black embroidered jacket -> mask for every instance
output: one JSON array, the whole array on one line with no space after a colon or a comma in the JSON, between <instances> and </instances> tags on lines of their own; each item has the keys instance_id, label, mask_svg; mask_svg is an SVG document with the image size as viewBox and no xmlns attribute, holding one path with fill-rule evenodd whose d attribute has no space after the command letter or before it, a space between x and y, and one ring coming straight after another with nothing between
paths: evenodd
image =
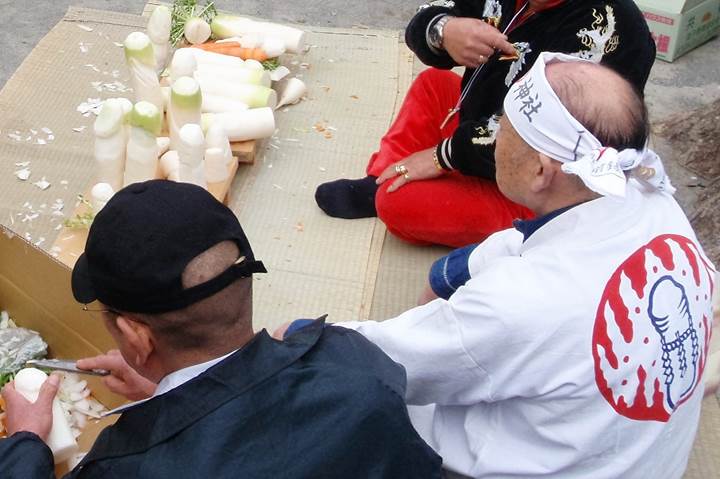
<instances>
[{"instance_id":1,"label":"black embroidered jacket","mask_svg":"<svg viewBox=\"0 0 720 479\"><path fill-rule=\"evenodd\" d=\"M513 82L527 72L541 51L552 51L573 54L600 62L614 69L634 84L639 91L643 90L655 57L655 46L643 16L632 0L567 0L559 6L537 13L507 33L509 41L519 47L520 57L517 61L500 61L494 57L484 68L461 107L459 127L452 137L441 142L437 149L438 156L446 167L458 170L465 174L495 180L494 139L503 99ZM465 17L484 18L499 17L499 30L504 30L516 12L516 0L458 0L453 1L435 1L423 6L407 26L406 43L425 64L442 69L449 69L458 66L446 52L433 49L427 43L426 35L429 26L443 14ZM467 68L463 78L464 87L474 70Z\"/></svg>"}]
</instances>

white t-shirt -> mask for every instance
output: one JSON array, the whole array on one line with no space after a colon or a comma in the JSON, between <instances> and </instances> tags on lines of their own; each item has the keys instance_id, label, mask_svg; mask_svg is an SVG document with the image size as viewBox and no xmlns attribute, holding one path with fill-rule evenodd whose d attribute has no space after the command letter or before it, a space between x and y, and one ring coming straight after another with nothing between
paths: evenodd
<instances>
[{"instance_id":1,"label":"white t-shirt","mask_svg":"<svg viewBox=\"0 0 720 479\"><path fill-rule=\"evenodd\" d=\"M408 370L407 400L412 420L422 437L443 457L446 468L472 477L635 478L681 478L696 432L703 394L702 377L712 322L711 295L714 268L703 253L684 214L671 195L645 192L632 181L625 200L602 198L575 207L544 225L523 244L521 233L511 229L493 235L473 252L468 263L472 278L447 301L437 300L384 322L342 323L367 337Z\"/></svg>"}]
</instances>

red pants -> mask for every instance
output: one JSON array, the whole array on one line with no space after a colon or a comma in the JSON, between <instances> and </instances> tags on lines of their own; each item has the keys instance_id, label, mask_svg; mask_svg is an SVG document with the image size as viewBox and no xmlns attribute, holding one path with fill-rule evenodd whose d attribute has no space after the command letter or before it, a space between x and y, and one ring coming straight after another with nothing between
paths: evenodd
<instances>
[{"instance_id":1,"label":"red pants","mask_svg":"<svg viewBox=\"0 0 720 479\"><path fill-rule=\"evenodd\" d=\"M467 176L454 171L435 179L411 182L392 193L386 193L393 181L386 181L379 189L376 196L376 206L379 218L384 222L391 233L406 241L420 245L437 244L458 247L482 241L491 234L511 226L513 219L533 217L529 210L506 199L493 181ZM412 154L435 146L452 135L458 125L457 114L441 132L440 126L451 108L455 106L461 92L461 78L453 72L435 69L428 69L421 73L410 88L396 120L382 139L379 151L372 155L367 170L368 175L379 176L386 167L403 159Z\"/></svg>"}]
</instances>

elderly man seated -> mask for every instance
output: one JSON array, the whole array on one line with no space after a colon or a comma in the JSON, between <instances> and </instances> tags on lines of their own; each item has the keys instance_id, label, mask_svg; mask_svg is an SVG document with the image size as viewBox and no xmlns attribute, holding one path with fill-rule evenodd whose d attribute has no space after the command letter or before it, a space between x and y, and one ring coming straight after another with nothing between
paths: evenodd
<instances>
[{"instance_id":1,"label":"elderly man seated","mask_svg":"<svg viewBox=\"0 0 720 479\"><path fill-rule=\"evenodd\" d=\"M407 399L413 423L424 439L442 456L447 469L475 478L496 477L681 478L696 433L703 395L703 375L711 332L714 271L679 205L658 157L646 148L649 128L644 103L630 84L608 68L560 54L543 52L528 74L513 86L506 97L497 144L497 178L500 189L510 199L531 209L538 217L495 234L466 255L468 278L446 299L437 299L388 321L342 324L357 330L406 367L408 379Z\"/></svg>"}]
</instances>

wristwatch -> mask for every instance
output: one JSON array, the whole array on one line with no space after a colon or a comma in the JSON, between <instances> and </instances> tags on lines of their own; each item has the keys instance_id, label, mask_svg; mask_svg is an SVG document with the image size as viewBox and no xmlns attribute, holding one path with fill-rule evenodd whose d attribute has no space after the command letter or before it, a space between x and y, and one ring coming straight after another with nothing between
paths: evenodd
<instances>
[{"instance_id":1,"label":"wristwatch","mask_svg":"<svg viewBox=\"0 0 720 479\"><path fill-rule=\"evenodd\" d=\"M428 32L427 39L429 46L437 50L443 50L444 27L450 19L455 18L456 17L449 15L445 14L440 18L433 23L431 23L431 26Z\"/></svg>"}]
</instances>

